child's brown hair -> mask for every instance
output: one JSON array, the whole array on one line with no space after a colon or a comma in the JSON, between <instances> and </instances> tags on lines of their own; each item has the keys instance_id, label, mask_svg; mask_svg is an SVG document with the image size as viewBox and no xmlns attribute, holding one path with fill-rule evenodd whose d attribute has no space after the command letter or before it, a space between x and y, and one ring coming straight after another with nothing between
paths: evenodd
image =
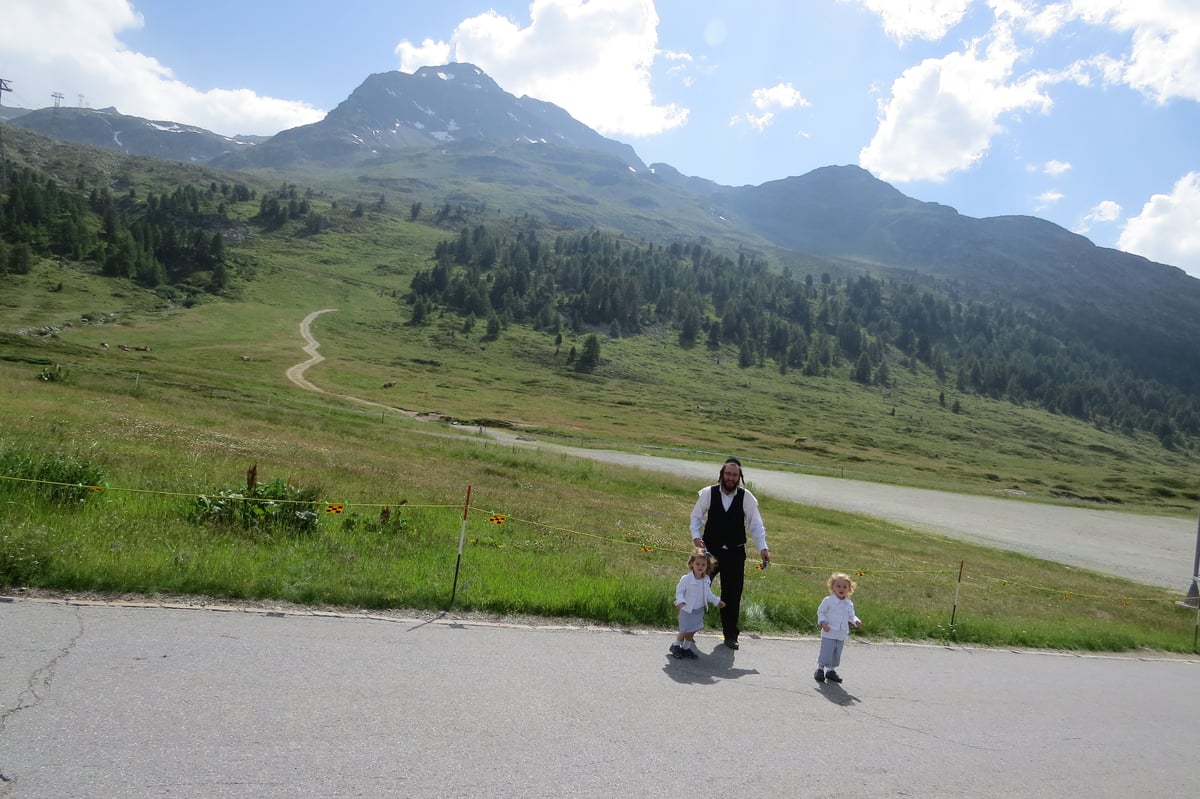
<instances>
[{"instance_id":1,"label":"child's brown hair","mask_svg":"<svg viewBox=\"0 0 1200 799\"><path fill-rule=\"evenodd\" d=\"M716 563L716 559L705 548L697 547L692 550L688 563L689 570L696 559L703 559L706 564L706 572L709 576L713 573Z\"/></svg>"}]
</instances>

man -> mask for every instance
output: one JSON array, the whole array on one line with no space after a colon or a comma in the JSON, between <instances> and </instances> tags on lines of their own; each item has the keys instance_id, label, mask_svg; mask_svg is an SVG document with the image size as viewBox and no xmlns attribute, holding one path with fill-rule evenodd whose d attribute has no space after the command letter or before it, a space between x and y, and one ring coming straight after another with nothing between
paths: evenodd
<instances>
[{"instance_id":1,"label":"man","mask_svg":"<svg viewBox=\"0 0 1200 799\"><path fill-rule=\"evenodd\" d=\"M730 457L722 466L718 484L701 489L690 518L690 529L694 545L705 549L716 558L718 564L712 577L721 576L721 597L726 605L720 610L725 646L734 650L738 649L740 601L743 590L748 529L764 565L771 560L766 540L766 534L757 499L745 488L741 465L737 458Z\"/></svg>"}]
</instances>

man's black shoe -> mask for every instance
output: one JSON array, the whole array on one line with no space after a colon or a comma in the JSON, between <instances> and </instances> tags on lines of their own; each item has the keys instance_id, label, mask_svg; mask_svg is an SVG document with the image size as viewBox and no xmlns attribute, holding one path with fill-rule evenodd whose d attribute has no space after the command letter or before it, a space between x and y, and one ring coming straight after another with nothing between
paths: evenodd
<instances>
[{"instance_id":1,"label":"man's black shoe","mask_svg":"<svg viewBox=\"0 0 1200 799\"><path fill-rule=\"evenodd\" d=\"M739 645L737 641L733 640L726 639L723 644L728 648L732 650L739 650Z\"/></svg>"}]
</instances>

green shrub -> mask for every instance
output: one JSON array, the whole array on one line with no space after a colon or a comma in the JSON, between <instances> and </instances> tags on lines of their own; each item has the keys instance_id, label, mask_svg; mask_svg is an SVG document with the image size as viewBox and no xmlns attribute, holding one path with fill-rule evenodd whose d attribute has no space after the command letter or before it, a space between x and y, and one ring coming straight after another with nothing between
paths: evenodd
<instances>
[{"instance_id":1,"label":"green shrub","mask_svg":"<svg viewBox=\"0 0 1200 799\"><path fill-rule=\"evenodd\" d=\"M279 480L260 485L249 479L247 489L241 492L224 488L213 494L197 496L188 513L188 518L197 523L269 532L309 533L315 531L318 522L319 488L298 488Z\"/></svg>"},{"instance_id":2,"label":"green shrub","mask_svg":"<svg viewBox=\"0 0 1200 799\"><path fill-rule=\"evenodd\" d=\"M13 448L0 452L0 477L9 479L0 480L0 496L32 495L60 505L70 505L84 502L104 482L104 472L97 463L58 453L41 456Z\"/></svg>"},{"instance_id":3,"label":"green shrub","mask_svg":"<svg viewBox=\"0 0 1200 799\"><path fill-rule=\"evenodd\" d=\"M42 368L39 374L39 379L45 382L61 382L67 379L69 372L60 365L56 363L50 366L46 366Z\"/></svg>"}]
</instances>

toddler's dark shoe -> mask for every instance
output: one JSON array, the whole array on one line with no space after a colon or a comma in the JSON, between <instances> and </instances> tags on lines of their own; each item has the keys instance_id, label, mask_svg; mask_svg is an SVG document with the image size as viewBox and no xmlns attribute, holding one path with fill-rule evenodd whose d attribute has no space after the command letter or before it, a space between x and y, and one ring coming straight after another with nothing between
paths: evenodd
<instances>
[{"instance_id":1,"label":"toddler's dark shoe","mask_svg":"<svg viewBox=\"0 0 1200 799\"><path fill-rule=\"evenodd\" d=\"M683 657L690 659L698 659L698 656L694 649L689 648L683 650Z\"/></svg>"},{"instance_id":2,"label":"toddler's dark shoe","mask_svg":"<svg viewBox=\"0 0 1200 799\"><path fill-rule=\"evenodd\" d=\"M677 644L671 644L669 651L672 656L677 659L681 659L685 657L683 648Z\"/></svg>"},{"instance_id":3,"label":"toddler's dark shoe","mask_svg":"<svg viewBox=\"0 0 1200 799\"><path fill-rule=\"evenodd\" d=\"M818 668L814 673L814 678L817 683L824 683L826 679L825 673L822 668Z\"/></svg>"},{"instance_id":4,"label":"toddler's dark shoe","mask_svg":"<svg viewBox=\"0 0 1200 799\"><path fill-rule=\"evenodd\" d=\"M825 679L831 682L839 684L843 682L842 678L834 670L830 670L825 673Z\"/></svg>"}]
</instances>

